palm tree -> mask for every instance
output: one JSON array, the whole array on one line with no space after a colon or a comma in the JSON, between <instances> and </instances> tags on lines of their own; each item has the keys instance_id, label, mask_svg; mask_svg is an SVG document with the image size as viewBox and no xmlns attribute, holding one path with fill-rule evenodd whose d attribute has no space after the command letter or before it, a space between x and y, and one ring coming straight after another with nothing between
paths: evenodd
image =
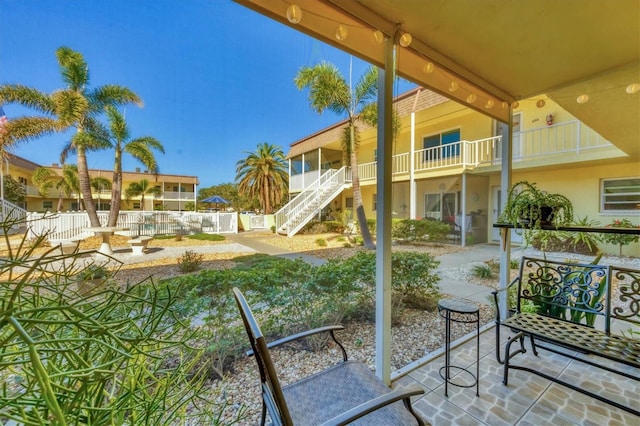
<instances>
[{"instance_id":1,"label":"palm tree","mask_svg":"<svg viewBox=\"0 0 640 426\"><path fill-rule=\"evenodd\" d=\"M104 177L99 176L97 177L91 178L91 186L92 190L98 193L98 202L97 209L101 209L101 200L100 195L102 190L107 190L112 189L112 183L109 179ZM116 226L115 225L106 225L109 226Z\"/></svg>"},{"instance_id":2,"label":"palm tree","mask_svg":"<svg viewBox=\"0 0 640 426\"><path fill-rule=\"evenodd\" d=\"M288 181L288 176L284 154L280 147L270 144L266 143L259 144L255 152L251 153L244 159L237 162L236 167L236 181L238 185L238 192L242 195L250 197L255 197L259 199L265 214L271 214L274 207L280 205L287 191Z\"/></svg>"},{"instance_id":3,"label":"palm tree","mask_svg":"<svg viewBox=\"0 0 640 426\"><path fill-rule=\"evenodd\" d=\"M63 166L61 175L50 169L45 167L40 167L34 170L32 178L37 187L40 194L45 196L50 188L56 188L59 192L57 207L57 211L62 211L63 207L63 193L69 199L73 193L79 193L79 184L77 168L75 165L69 164Z\"/></svg>"},{"instance_id":4,"label":"palm tree","mask_svg":"<svg viewBox=\"0 0 640 426\"><path fill-rule=\"evenodd\" d=\"M302 67L293 81L299 90L309 88L309 101L312 108L319 113L329 110L339 114L347 114L347 124L343 138L343 151L351 168L354 205L356 216L365 247L369 249L375 248L366 220L358 174L357 153L357 144L358 140L356 125L359 120L375 126L377 115L374 100L377 93L377 71L376 67L370 67L360 79L353 90L346 81L335 66L326 62L322 62L313 67Z\"/></svg>"},{"instance_id":5,"label":"palm tree","mask_svg":"<svg viewBox=\"0 0 640 426\"><path fill-rule=\"evenodd\" d=\"M152 173L158 173L158 166L152 150L157 150L164 154L164 149L161 143L156 139L150 136L146 136L133 139L129 139L130 135L128 127L123 115L118 112L116 108L108 106L106 111L109 122L111 144L115 151L112 193L110 211L107 226L115 226L120 209L122 193L122 153L128 153L145 166Z\"/></svg>"},{"instance_id":6,"label":"palm tree","mask_svg":"<svg viewBox=\"0 0 640 426\"><path fill-rule=\"evenodd\" d=\"M143 179L138 182L132 182L125 191L125 197L128 201L132 198L140 196L141 198L141 208L144 210L145 195L149 195L158 196L161 190L153 184L153 187L147 179Z\"/></svg>"},{"instance_id":7,"label":"palm tree","mask_svg":"<svg viewBox=\"0 0 640 426\"><path fill-rule=\"evenodd\" d=\"M90 90L88 65L81 54L67 47L61 47L55 50L65 88L48 94L20 85L0 85L0 104L16 102L45 114L45 116L25 117L17 118L6 123L0 136L0 147L7 147L19 142L38 138L56 131L63 131L74 127L76 131L60 156L63 164L68 154L74 152L77 156L77 165L80 189L91 226L100 226L95 206L92 197L86 154L90 150L104 149L110 146L105 127L98 121L98 117L108 105L118 106L130 103L142 105L140 98L128 88L117 85L105 85Z\"/></svg>"}]
</instances>

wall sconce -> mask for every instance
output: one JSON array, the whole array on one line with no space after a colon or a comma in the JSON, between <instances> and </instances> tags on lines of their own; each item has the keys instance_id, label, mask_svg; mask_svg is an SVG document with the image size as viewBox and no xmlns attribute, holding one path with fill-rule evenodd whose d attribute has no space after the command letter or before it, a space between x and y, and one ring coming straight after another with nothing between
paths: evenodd
<instances>
[{"instance_id":1,"label":"wall sconce","mask_svg":"<svg viewBox=\"0 0 640 426\"><path fill-rule=\"evenodd\" d=\"M545 101L543 100L539 100L536 102L536 106L539 108L541 108L545 106Z\"/></svg>"},{"instance_id":2,"label":"wall sconce","mask_svg":"<svg viewBox=\"0 0 640 426\"><path fill-rule=\"evenodd\" d=\"M626 93L630 94L634 94L640 92L640 84L638 83L635 83L628 85L625 90L626 90Z\"/></svg>"},{"instance_id":3,"label":"wall sconce","mask_svg":"<svg viewBox=\"0 0 640 426\"><path fill-rule=\"evenodd\" d=\"M546 124L548 125L552 125L553 123L553 113L551 113L546 116Z\"/></svg>"}]
</instances>

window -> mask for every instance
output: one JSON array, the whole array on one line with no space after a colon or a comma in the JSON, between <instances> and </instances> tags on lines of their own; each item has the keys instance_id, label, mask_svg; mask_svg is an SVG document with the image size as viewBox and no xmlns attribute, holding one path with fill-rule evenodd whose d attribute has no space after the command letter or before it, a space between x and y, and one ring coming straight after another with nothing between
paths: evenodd
<instances>
[{"instance_id":1,"label":"window","mask_svg":"<svg viewBox=\"0 0 640 426\"><path fill-rule=\"evenodd\" d=\"M141 206L140 202L134 202L133 204L133 208L136 209L140 209L141 207Z\"/></svg>"},{"instance_id":2,"label":"window","mask_svg":"<svg viewBox=\"0 0 640 426\"><path fill-rule=\"evenodd\" d=\"M626 211L640 211L640 178L627 178L625 179L606 179L602 181L601 196L601 212Z\"/></svg>"},{"instance_id":3,"label":"window","mask_svg":"<svg viewBox=\"0 0 640 426\"><path fill-rule=\"evenodd\" d=\"M377 210L377 195L375 194L373 194L372 201L372 210L375 211Z\"/></svg>"},{"instance_id":4,"label":"window","mask_svg":"<svg viewBox=\"0 0 640 426\"><path fill-rule=\"evenodd\" d=\"M48 210L54 209L53 208L53 201L43 201L43 209Z\"/></svg>"},{"instance_id":5,"label":"window","mask_svg":"<svg viewBox=\"0 0 640 426\"><path fill-rule=\"evenodd\" d=\"M347 197L345 200L345 204L346 208L353 208L353 198L351 197Z\"/></svg>"},{"instance_id":6,"label":"window","mask_svg":"<svg viewBox=\"0 0 640 426\"><path fill-rule=\"evenodd\" d=\"M27 185L27 179L23 177L18 177L18 182L23 185Z\"/></svg>"},{"instance_id":7,"label":"window","mask_svg":"<svg viewBox=\"0 0 640 426\"><path fill-rule=\"evenodd\" d=\"M456 143L460 141L460 129L454 130L424 137L423 140L423 148L429 150L424 153L424 160L429 161L441 158L446 158L460 155L460 143Z\"/></svg>"}]
</instances>

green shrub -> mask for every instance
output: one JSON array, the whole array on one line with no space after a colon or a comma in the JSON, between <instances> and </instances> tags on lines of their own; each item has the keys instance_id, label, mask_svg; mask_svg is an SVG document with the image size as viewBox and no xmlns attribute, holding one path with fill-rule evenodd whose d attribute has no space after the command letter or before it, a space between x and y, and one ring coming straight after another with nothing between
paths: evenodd
<instances>
[{"instance_id":1,"label":"green shrub","mask_svg":"<svg viewBox=\"0 0 640 426\"><path fill-rule=\"evenodd\" d=\"M187 250L178 260L178 266L180 271L185 273L188 272L193 272L199 269L202 263L203 259L203 255L190 250Z\"/></svg>"},{"instance_id":2,"label":"green shrub","mask_svg":"<svg viewBox=\"0 0 640 426\"><path fill-rule=\"evenodd\" d=\"M478 265L474 266L472 270L475 277L483 279L490 279L494 277L494 273L492 269L489 265L485 264L481 265Z\"/></svg>"},{"instance_id":3,"label":"green shrub","mask_svg":"<svg viewBox=\"0 0 640 426\"><path fill-rule=\"evenodd\" d=\"M21 244L18 249L10 252L4 262L0 263L0 273L6 278L0 284L0 360L4 384L0 397L0 418L11 423L28 424L120 425L125 424L218 424L226 407L215 404L210 396L204 372L207 368L202 357L203 349L192 346L194 335L187 322L178 321L174 306L181 289L161 287L150 280L121 287L109 286L96 293L84 294L76 290L74 276L91 275L75 255L57 255L54 248L38 256L28 244ZM13 221L2 224L5 238L11 228ZM239 409L238 415L243 417L245 410Z\"/></svg>"},{"instance_id":4,"label":"green shrub","mask_svg":"<svg viewBox=\"0 0 640 426\"><path fill-rule=\"evenodd\" d=\"M317 238L315 242L317 246L321 247L325 247L327 246L327 242L326 240L322 238Z\"/></svg>"}]
</instances>

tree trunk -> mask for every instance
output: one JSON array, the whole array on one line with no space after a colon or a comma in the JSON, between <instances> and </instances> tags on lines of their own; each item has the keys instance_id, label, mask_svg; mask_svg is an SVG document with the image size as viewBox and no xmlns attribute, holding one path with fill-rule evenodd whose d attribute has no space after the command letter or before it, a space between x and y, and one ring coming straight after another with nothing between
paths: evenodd
<instances>
[{"instance_id":1,"label":"tree trunk","mask_svg":"<svg viewBox=\"0 0 640 426\"><path fill-rule=\"evenodd\" d=\"M101 226L97 213L94 201L93 200L92 195L85 148L81 146L77 146L77 160L78 176L81 194L82 194L84 205L92 227L97 227Z\"/></svg>"},{"instance_id":2,"label":"tree trunk","mask_svg":"<svg viewBox=\"0 0 640 426\"><path fill-rule=\"evenodd\" d=\"M350 149L352 182L354 207L356 211L356 219L358 222L361 235L362 235L364 247L371 250L375 249L375 244L373 243L372 236L367 226L366 215L363 204L361 191L358 174L357 154L355 150L355 127L350 123L350 139L351 151Z\"/></svg>"},{"instance_id":3,"label":"tree trunk","mask_svg":"<svg viewBox=\"0 0 640 426\"><path fill-rule=\"evenodd\" d=\"M113 177L110 209L108 221L108 226L116 226L121 205L122 183L122 177L121 154L120 152L116 151L115 157Z\"/></svg>"},{"instance_id":4,"label":"tree trunk","mask_svg":"<svg viewBox=\"0 0 640 426\"><path fill-rule=\"evenodd\" d=\"M270 191L268 176L265 180L265 184L263 189L264 191L263 198L264 196L265 208L265 214L271 214Z\"/></svg>"}]
</instances>

